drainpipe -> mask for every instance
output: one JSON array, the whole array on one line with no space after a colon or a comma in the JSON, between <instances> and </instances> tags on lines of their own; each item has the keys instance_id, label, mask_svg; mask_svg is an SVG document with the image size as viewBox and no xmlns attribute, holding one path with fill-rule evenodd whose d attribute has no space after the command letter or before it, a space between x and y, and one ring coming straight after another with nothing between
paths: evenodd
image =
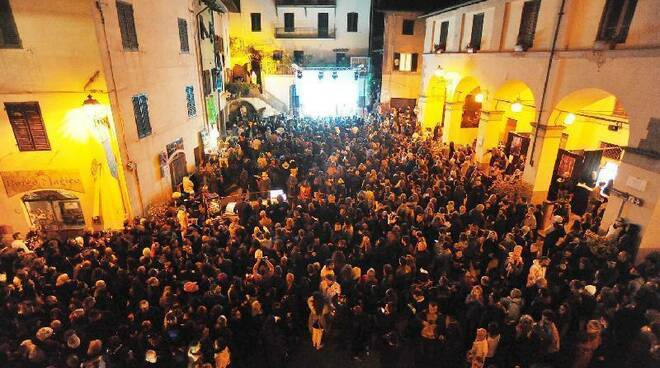
<instances>
[{"instance_id":1,"label":"drainpipe","mask_svg":"<svg viewBox=\"0 0 660 368\"><path fill-rule=\"evenodd\" d=\"M562 0L562 1L558 15L555 29L551 49L548 60L548 64L546 69L546 73L543 90L538 112L539 120L536 127L532 144L531 151L529 155L529 162L530 166L534 166L534 150L537 142L539 129L541 122L540 120L543 112L544 108L549 80L554 57L556 49L556 45L559 31L563 14L564 14L564 8L566 0Z\"/></svg>"}]
</instances>

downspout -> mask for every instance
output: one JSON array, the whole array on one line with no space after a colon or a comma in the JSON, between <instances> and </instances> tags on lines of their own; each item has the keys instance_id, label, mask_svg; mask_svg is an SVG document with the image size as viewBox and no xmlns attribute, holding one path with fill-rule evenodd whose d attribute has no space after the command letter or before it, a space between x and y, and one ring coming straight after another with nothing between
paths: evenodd
<instances>
[{"instance_id":1,"label":"downspout","mask_svg":"<svg viewBox=\"0 0 660 368\"><path fill-rule=\"evenodd\" d=\"M206 101L206 97L204 94L203 82L202 77L204 69L203 68L203 62L201 49L200 28L199 24L200 22L199 15L203 12L210 8L208 6L204 6L200 11L196 12L191 8L190 11L194 13L195 36L195 43L196 53L198 56L196 61L198 65L198 71L197 76L201 101L203 107L203 115L205 123L205 128L209 130L209 122L207 105Z\"/></svg>"},{"instance_id":2,"label":"downspout","mask_svg":"<svg viewBox=\"0 0 660 368\"><path fill-rule=\"evenodd\" d=\"M562 0L562 1L558 15L552 43L551 50L549 56L548 63L541 100L540 102L538 115L539 119L535 131L531 149L529 162L530 166L534 166L534 152L538 137L539 130L541 123L540 121L544 108L547 92L551 70L556 49L556 45L557 41L562 18L564 12L564 8L566 0Z\"/></svg>"},{"instance_id":3,"label":"downspout","mask_svg":"<svg viewBox=\"0 0 660 368\"><path fill-rule=\"evenodd\" d=\"M105 44L105 50L107 54L110 74L110 79L112 83L112 87L109 92L109 95L113 98L119 113L115 122L121 124L122 141L127 161L126 163L121 162L128 167L132 161L130 159L128 147L126 141L124 125L120 104L117 92L117 86L114 71L111 53L109 47L108 37L106 29L105 17L103 12L103 8L100 0L96 0L96 7L99 12ZM133 170L136 183L137 192L140 205L141 214L144 215L144 204L137 166L136 164ZM125 190L121 190L122 203L125 211L128 211L130 216L129 207L126 202L131 202L123 197L129 193L124 193Z\"/></svg>"}]
</instances>

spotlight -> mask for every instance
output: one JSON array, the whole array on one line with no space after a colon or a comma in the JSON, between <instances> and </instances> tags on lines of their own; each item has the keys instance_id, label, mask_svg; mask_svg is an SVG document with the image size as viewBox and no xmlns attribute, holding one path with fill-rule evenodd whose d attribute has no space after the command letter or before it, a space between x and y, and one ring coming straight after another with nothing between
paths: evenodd
<instances>
[{"instance_id":1,"label":"spotlight","mask_svg":"<svg viewBox=\"0 0 660 368\"><path fill-rule=\"evenodd\" d=\"M443 68L439 65L438 65L434 72L435 76L439 77L443 77L445 72Z\"/></svg>"},{"instance_id":2,"label":"spotlight","mask_svg":"<svg viewBox=\"0 0 660 368\"><path fill-rule=\"evenodd\" d=\"M338 77L338 75L337 71L333 71L332 73L332 77L335 81Z\"/></svg>"},{"instance_id":3,"label":"spotlight","mask_svg":"<svg viewBox=\"0 0 660 368\"><path fill-rule=\"evenodd\" d=\"M564 120L564 124L567 126L572 125L576 119L576 115L572 113L568 113L565 117Z\"/></svg>"},{"instance_id":4,"label":"spotlight","mask_svg":"<svg viewBox=\"0 0 660 368\"><path fill-rule=\"evenodd\" d=\"M302 71L300 70L298 70L297 73L297 77L298 79L302 79L303 75Z\"/></svg>"},{"instance_id":5,"label":"spotlight","mask_svg":"<svg viewBox=\"0 0 660 368\"><path fill-rule=\"evenodd\" d=\"M482 103L484 100L484 95L482 93L478 93L477 95L476 93L474 100L478 103Z\"/></svg>"},{"instance_id":6,"label":"spotlight","mask_svg":"<svg viewBox=\"0 0 660 368\"><path fill-rule=\"evenodd\" d=\"M318 76L319 80L322 80L324 76L324 75L323 71L319 71Z\"/></svg>"},{"instance_id":7,"label":"spotlight","mask_svg":"<svg viewBox=\"0 0 660 368\"><path fill-rule=\"evenodd\" d=\"M511 111L517 113L522 111L523 107L522 103L521 103L520 99L516 99L516 101L515 102L511 104Z\"/></svg>"}]
</instances>

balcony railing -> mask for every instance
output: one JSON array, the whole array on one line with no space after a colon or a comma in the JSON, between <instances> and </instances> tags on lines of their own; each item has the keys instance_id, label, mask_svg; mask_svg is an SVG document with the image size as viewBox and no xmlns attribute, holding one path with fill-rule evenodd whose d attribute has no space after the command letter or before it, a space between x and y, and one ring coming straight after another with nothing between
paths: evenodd
<instances>
[{"instance_id":1,"label":"balcony railing","mask_svg":"<svg viewBox=\"0 0 660 368\"><path fill-rule=\"evenodd\" d=\"M279 6L336 6L336 0L276 0L276 5Z\"/></svg>"},{"instance_id":2,"label":"balcony railing","mask_svg":"<svg viewBox=\"0 0 660 368\"><path fill-rule=\"evenodd\" d=\"M314 27L296 27L292 29L283 27L275 27L275 38L308 38L331 39L335 38L335 28L322 29Z\"/></svg>"}]
</instances>

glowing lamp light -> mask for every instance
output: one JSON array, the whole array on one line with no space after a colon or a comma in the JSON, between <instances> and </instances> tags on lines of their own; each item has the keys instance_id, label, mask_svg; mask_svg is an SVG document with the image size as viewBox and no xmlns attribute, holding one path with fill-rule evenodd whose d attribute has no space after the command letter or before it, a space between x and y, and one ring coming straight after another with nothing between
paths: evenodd
<instances>
[{"instance_id":1,"label":"glowing lamp light","mask_svg":"<svg viewBox=\"0 0 660 368\"><path fill-rule=\"evenodd\" d=\"M435 76L439 77L443 77L445 73L444 69L439 65L435 70L434 73Z\"/></svg>"},{"instance_id":2,"label":"glowing lamp light","mask_svg":"<svg viewBox=\"0 0 660 368\"><path fill-rule=\"evenodd\" d=\"M523 108L523 106L519 99L518 99L513 103L511 105L511 111L517 113L521 112Z\"/></svg>"},{"instance_id":3,"label":"glowing lamp light","mask_svg":"<svg viewBox=\"0 0 660 368\"><path fill-rule=\"evenodd\" d=\"M95 99L94 99L91 94L87 96L87 99L83 103L83 110L90 118L94 119L98 119L102 118L104 114L104 110L102 105Z\"/></svg>"},{"instance_id":4,"label":"glowing lamp light","mask_svg":"<svg viewBox=\"0 0 660 368\"><path fill-rule=\"evenodd\" d=\"M576 115L572 113L568 113L564 118L564 124L567 126L573 124L576 119Z\"/></svg>"},{"instance_id":5,"label":"glowing lamp light","mask_svg":"<svg viewBox=\"0 0 660 368\"><path fill-rule=\"evenodd\" d=\"M478 93L477 95L476 93L474 100L478 103L482 103L484 100L484 95L482 93Z\"/></svg>"}]
</instances>

